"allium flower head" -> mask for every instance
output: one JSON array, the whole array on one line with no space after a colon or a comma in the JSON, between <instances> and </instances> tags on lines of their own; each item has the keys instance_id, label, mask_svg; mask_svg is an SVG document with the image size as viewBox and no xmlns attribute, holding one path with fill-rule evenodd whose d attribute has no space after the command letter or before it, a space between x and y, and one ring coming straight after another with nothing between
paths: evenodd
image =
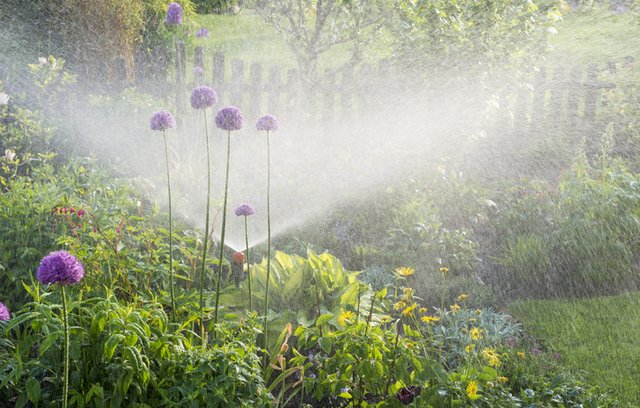
<instances>
[{"instance_id":1,"label":"allium flower head","mask_svg":"<svg viewBox=\"0 0 640 408\"><path fill-rule=\"evenodd\" d=\"M191 105L194 109L205 109L212 106L216 104L218 100L215 90L207 86L200 86L195 88L192 92L190 99Z\"/></svg>"},{"instance_id":2,"label":"allium flower head","mask_svg":"<svg viewBox=\"0 0 640 408\"><path fill-rule=\"evenodd\" d=\"M54 251L41 260L37 273L37 277L40 282L44 284L52 284L59 283L63 285L69 285L77 283L84 277L84 269L82 264L76 257L65 251Z\"/></svg>"},{"instance_id":3,"label":"allium flower head","mask_svg":"<svg viewBox=\"0 0 640 408\"><path fill-rule=\"evenodd\" d=\"M256 126L257 130L262 131L274 131L278 130L279 126L279 122L278 122L277 118L270 114L266 114L258 119Z\"/></svg>"},{"instance_id":4,"label":"allium flower head","mask_svg":"<svg viewBox=\"0 0 640 408\"><path fill-rule=\"evenodd\" d=\"M193 72L196 77L202 77L204 73L204 72L203 68L199 66L195 66L193 69Z\"/></svg>"},{"instance_id":5,"label":"allium flower head","mask_svg":"<svg viewBox=\"0 0 640 408\"><path fill-rule=\"evenodd\" d=\"M197 38L209 38L210 32L205 28L204 27L197 30L196 35Z\"/></svg>"},{"instance_id":6,"label":"allium flower head","mask_svg":"<svg viewBox=\"0 0 640 408\"><path fill-rule=\"evenodd\" d=\"M254 208L249 204L247 203L241 203L235 210L235 214L238 216L250 216L254 214L255 214Z\"/></svg>"},{"instance_id":7,"label":"allium flower head","mask_svg":"<svg viewBox=\"0 0 640 408\"><path fill-rule=\"evenodd\" d=\"M10 312L6 305L4 305L1 301L0 303L0 321L5 321L10 319Z\"/></svg>"},{"instance_id":8,"label":"allium flower head","mask_svg":"<svg viewBox=\"0 0 640 408\"><path fill-rule=\"evenodd\" d=\"M216 116L216 126L221 129L229 131L236 130L240 130L243 125L243 116L239 108L232 106L227 106L219 110Z\"/></svg>"},{"instance_id":9,"label":"allium flower head","mask_svg":"<svg viewBox=\"0 0 640 408\"><path fill-rule=\"evenodd\" d=\"M171 128L176 128L176 123L175 119L171 113L166 111L159 111L154 113L151 119L150 124L151 129L161 131Z\"/></svg>"},{"instance_id":10,"label":"allium flower head","mask_svg":"<svg viewBox=\"0 0 640 408\"><path fill-rule=\"evenodd\" d=\"M166 19L166 24L171 25L178 25L182 23L182 15L183 11L181 6L177 3L173 2L169 4Z\"/></svg>"}]
</instances>

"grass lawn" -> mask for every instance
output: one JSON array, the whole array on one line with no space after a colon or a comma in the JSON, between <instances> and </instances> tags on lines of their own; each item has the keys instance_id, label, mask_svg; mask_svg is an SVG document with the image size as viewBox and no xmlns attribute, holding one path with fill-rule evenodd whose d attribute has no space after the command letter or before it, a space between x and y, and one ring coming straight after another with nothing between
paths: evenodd
<instances>
[{"instance_id":1,"label":"grass lawn","mask_svg":"<svg viewBox=\"0 0 640 408\"><path fill-rule=\"evenodd\" d=\"M588 380L593 383L619 392L621 398L635 406L640 400L640 294L634 293L626 295L585 299L563 300L528 301L519 302L511 305L508 310L512 315L523 322L526 331L539 339L552 351L561 353L561 362L575 371L584 371Z\"/></svg>"}]
</instances>

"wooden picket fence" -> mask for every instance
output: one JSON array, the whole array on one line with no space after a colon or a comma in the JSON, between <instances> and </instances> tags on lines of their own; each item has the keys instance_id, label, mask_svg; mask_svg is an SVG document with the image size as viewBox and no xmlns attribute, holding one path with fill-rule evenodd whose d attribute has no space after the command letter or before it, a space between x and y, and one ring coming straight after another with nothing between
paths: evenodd
<instances>
[{"instance_id":1,"label":"wooden picket fence","mask_svg":"<svg viewBox=\"0 0 640 408\"><path fill-rule=\"evenodd\" d=\"M202 46L195 48L192 55L187 55L184 44L177 42L174 66L170 67L160 54L153 68L138 76L151 84L148 88L174 100L178 110L187 109L189 93L193 86L203 83L214 86L222 104L241 106L248 116L255 117L264 112L279 112L284 110L302 118L312 115L327 122L339 120L358 112L365 112L376 100L376 94L370 90L377 89L389 78L392 67L388 60L381 60L377 65L363 64L358 67L347 65L335 70L327 70L321 76L321 82L312 88L304 87L298 69L284 69L278 65L265 66L259 63L248 64L237 58L227 63L225 55L219 52L209 55L204 54ZM534 130L551 122L558 122L571 129L584 128L584 124L592 127L597 119L598 100L604 90L613 88L615 84L600 79L603 72L614 75L625 62L608 62L603 65L543 67L532 73L529 87L523 87L516 96L511 111L511 125L520 131L527 129ZM194 67L199 67L204 71L201 78L194 74ZM145 83L139 82L139 86L145 87Z\"/></svg>"}]
</instances>

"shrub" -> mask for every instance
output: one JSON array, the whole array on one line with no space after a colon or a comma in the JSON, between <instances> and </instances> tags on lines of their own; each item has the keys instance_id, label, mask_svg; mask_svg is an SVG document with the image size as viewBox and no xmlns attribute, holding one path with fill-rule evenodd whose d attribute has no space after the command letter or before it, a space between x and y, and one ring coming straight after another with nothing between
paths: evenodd
<instances>
[{"instance_id":1,"label":"shrub","mask_svg":"<svg viewBox=\"0 0 640 408\"><path fill-rule=\"evenodd\" d=\"M208 14L212 13L219 14L235 13L238 5L238 0L192 0L197 12L201 14Z\"/></svg>"}]
</instances>

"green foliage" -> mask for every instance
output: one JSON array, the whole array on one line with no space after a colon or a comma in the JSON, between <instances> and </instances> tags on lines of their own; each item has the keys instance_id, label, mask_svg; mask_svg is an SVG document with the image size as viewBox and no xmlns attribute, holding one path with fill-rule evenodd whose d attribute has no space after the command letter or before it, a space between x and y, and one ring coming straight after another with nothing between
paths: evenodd
<instances>
[{"instance_id":1,"label":"green foliage","mask_svg":"<svg viewBox=\"0 0 640 408\"><path fill-rule=\"evenodd\" d=\"M638 286L634 254L637 250L637 237L640 232L638 221L640 202L637 189L638 179L622 163L606 160L599 169L589 166L585 160L579 160L561 181L557 191L551 190L548 186L532 184L524 185L506 197L511 203L505 205L497 221L495 235L500 241L497 262L504 267L497 276L495 283L507 292L528 296L591 296L624 291Z\"/></svg>"},{"instance_id":2,"label":"green foliage","mask_svg":"<svg viewBox=\"0 0 640 408\"><path fill-rule=\"evenodd\" d=\"M521 0L517 1L500 0L488 3L466 0L453 2L441 1L401 1L395 9L399 22L391 20L393 24L391 28L397 39L396 48L401 56L414 67L425 70L429 75L451 73L462 75L471 71L477 73L505 68L508 64L520 64L527 62L545 49L548 30L561 16L559 8L560 3L552 0L532 1Z\"/></svg>"},{"instance_id":3,"label":"green foliage","mask_svg":"<svg viewBox=\"0 0 640 408\"><path fill-rule=\"evenodd\" d=\"M192 0L193 3L197 12L201 14L207 14L211 13L220 14L233 13L236 9L238 5L238 0Z\"/></svg>"},{"instance_id":4,"label":"green foliage","mask_svg":"<svg viewBox=\"0 0 640 408\"><path fill-rule=\"evenodd\" d=\"M112 294L99 298L92 298L70 303L71 349L70 406L129 406L136 403L145 406L198 406L224 407L228 406L257 407L269 405L255 348L255 333L242 327L229 325L220 328L222 342L205 349L194 346L192 337L179 326L170 324L161 304L150 302L137 305L120 303ZM61 326L60 305L47 300L56 296L37 286L24 288L35 298L15 314L13 319L4 327L5 337L1 345L3 358L0 370L0 396L2 400L14 402L17 407L25 406L28 401L46 406L58 404L61 393ZM78 299L78 291L73 291L73 297Z\"/></svg>"}]
</instances>

